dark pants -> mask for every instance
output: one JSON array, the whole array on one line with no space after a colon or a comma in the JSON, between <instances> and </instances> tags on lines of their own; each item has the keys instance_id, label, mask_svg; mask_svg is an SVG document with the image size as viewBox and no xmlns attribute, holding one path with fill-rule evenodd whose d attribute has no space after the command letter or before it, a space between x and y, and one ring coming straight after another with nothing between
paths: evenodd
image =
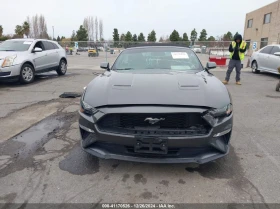
<instances>
[{"instance_id":1,"label":"dark pants","mask_svg":"<svg viewBox=\"0 0 280 209\"><path fill-rule=\"evenodd\" d=\"M230 76L234 68L236 69L236 82L240 81L241 68L242 64L241 66L241 61L239 60L233 60L231 59L229 63L228 69L227 71L225 80L228 81L230 80Z\"/></svg>"}]
</instances>

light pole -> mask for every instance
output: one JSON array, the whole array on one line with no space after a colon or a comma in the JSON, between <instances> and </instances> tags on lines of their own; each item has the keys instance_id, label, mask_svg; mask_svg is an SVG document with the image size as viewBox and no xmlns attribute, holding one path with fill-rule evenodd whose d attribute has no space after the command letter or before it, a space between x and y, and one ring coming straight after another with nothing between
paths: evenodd
<instances>
[{"instance_id":1,"label":"light pole","mask_svg":"<svg viewBox=\"0 0 280 209\"><path fill-rule=\"evenodd\" d=\"M53 30L53 41L54 39L54 26L52 26Z\"/></svg>"}]
</instances>

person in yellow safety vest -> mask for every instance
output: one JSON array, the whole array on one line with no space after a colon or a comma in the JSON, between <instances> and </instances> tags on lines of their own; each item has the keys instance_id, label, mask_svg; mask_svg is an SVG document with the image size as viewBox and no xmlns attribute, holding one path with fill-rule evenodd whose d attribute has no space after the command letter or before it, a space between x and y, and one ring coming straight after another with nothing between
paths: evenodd
<instances>
[{"instance_id":1,"label":"person in yellow safety vest","mask_svg":"<svg viewBox=\"0 0 280 209\"><path fill-rule=\"evenodd\" d=\"M242 36L240 34L236 34L234 38L234 41L230 44L229 48L230 56L230 60L227 72L226 73L226 77L224 81L223 82L225 85L228 84L229 80L230 80L230 76L234 68L236 69L236 84L241 86L240 77L242 65L241 63L243 59L244 61L246 49L246 42L242 40Z\"/></svg>"}]
</instances>

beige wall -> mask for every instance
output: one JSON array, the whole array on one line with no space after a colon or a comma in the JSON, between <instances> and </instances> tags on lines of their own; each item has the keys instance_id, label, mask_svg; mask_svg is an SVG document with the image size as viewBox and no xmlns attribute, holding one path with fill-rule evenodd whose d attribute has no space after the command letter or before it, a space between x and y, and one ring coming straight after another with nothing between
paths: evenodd
<instances>
[{"instance_id":1,"label":"beige wall","mask_svg":"<svg viewBox=\"0 0 280 209\"><path fill-rule=\"evenodd\" d=\"M251 40L251 44L253 41L260 42L262 38L268 38L269 45L270 44L275 44L278 40L278 44L280 40L279 33L280 35L280 0L277 1L259 9L246 14L245 26L244 31L244 40ZM268 24L263 24L264 19L264 15L268 13L272 13L271 20L272 21ZM247 23L249 19L253 19L253 23L252 28L247 28ZM260 43L258 43L258 48L260 47Z\"/></svg>"}]
</instances>

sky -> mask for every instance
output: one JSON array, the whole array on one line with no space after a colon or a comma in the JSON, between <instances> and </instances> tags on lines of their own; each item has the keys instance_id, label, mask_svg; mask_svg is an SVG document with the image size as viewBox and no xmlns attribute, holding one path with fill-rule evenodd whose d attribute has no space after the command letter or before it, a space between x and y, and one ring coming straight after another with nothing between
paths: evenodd
<instances>
[{"instance_id":1,"label":"sky","mask_svg":"<svg viewBox=\"0 0 280 209\"><path fill-rule=\"evenodd\" d=\"M216 36L224 34L229 30L233 33L238 32L243 34L246 14L261 7L276 1L277 0L236 0L232 1L224 0L75 0L13 0L11 1L6 1L0 12L0 24L4 29L4 34L13 34L16 25L23 23L27 16L32 16L38 14L43 14L46 18L49 36L52 36L52 26L54 26L54 37L61 36L70 37L73 30L78 30L79 26L83 23L83 19L87 16L96 16L103 20L104 34L104 39L112 39L113 28L117 28L120 34L129 31L134 34L144 33L145 37L154 29L158 39L162 36L170 35L175 28L181 36L185 31L189 37L191 32L195 27L199 35L201 29L206 29L208 36Z\"/></svg>"}]
</instances>

